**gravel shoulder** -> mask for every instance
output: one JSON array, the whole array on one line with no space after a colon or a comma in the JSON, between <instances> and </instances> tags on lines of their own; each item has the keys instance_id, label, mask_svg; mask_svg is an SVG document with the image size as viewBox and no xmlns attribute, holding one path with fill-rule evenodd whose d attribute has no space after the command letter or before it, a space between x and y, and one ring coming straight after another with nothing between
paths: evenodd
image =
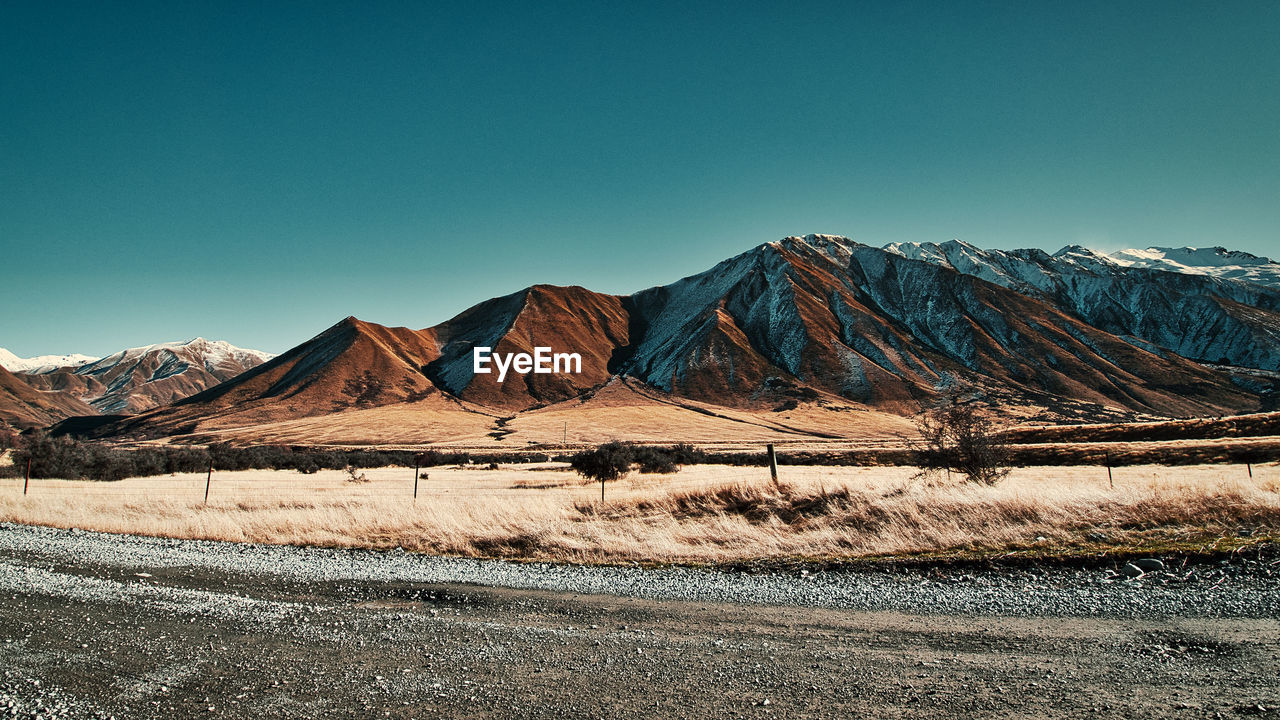
<instances>
[{"instance_id":1,"label":"gravel shoulder","mask_svg":"<svg viewBox=\"0 0 1280 720\"><path fill-rule=\"evenodd\" d=\"M279 547L124 536L0 524L0 712L20 717L402 717L515 718L676 717L1088 717L1280 715L1280 558L1269 548L1207 562L1168 557L1132 579L1121 568L910 568L752 574L683 568L582 567L429 557L403 553Z\"/></svg>"}]
</instances>

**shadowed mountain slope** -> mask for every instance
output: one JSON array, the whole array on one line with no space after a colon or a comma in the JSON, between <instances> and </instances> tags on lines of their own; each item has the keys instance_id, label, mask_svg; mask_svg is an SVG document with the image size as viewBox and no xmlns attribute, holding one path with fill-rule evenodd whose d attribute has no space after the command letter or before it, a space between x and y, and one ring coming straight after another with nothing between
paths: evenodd
<instances>
[{"instance_id":1,"label":"shadowed mountain slope","mask_svg":"<svg viewBox=\"0 0 1280 720\"><path fill-rule=\"evenodd\" d=\"M957 240L940 243L896 243L885 247L889 252L972 275L1044 301L1106 332L1132 337L1193 360L1260 369L1280 368L1280 289L1230 276L1217 276L1200 272L1175 272L1173 268L1196 269L1178 265L1120 265L1114 259L1077 246L1067 247L1052 255L1037 249L1004 251L985 250ZM1280 267L1262 258L1236 253L1264 263L1263 268Z\"/></svg>"},{"instance_id":2,"label":"shadowed mountain slope","mask_svg":"<svg viewBox=\"0 0 1280 720\"><path fill-rule=\"evenodd\" d=\"M648 331L625 371L659 387L708 401L730 404L750 397L765 376L781 376L876 406L891 407L927 395L945 377L959 377L1101 403L1149 413L1182 415L1253 406L1257 398L1221 375L1169 353L1153 352L1086 324L1047 303L945 267L912 260L840 238L811 236L762 245L699 275L635 295L635 306L647 316Z\"/></svg>"},{"instance_id":3,"label":"shadowed mountain slope","mask_svg":"<svg viewBox=\"0 0 1280 720\"><path fill-rule=\"evenodd\" d=\"M509 415L559 403L563 411L618 377L633 379L678 404L679 399L750 412L827 403L909 415L942 384L961 379L990 388L1008 403L1056 398L1149 415L1183 416L1257 410L1268 382L1244 388L1227 375L1137 337L1113 335L1054 303L1052 293L1016 290L937 262L920 260L836 237L814 235L760 245L699 274L623 297L572 287L540 285L481 303L430 329L390 328L349 318L296 348L217 387L113 426L112 431L151 434L264 423L407 403L499 417L498 438ZM581 355L581 373L539 374L475 374L472 351L485 346L497 354L532 353L536 347Z\"/></svg>"},{"instance_id":4,"label":"shadowed mountain slope","mask_svg":"<svg viewBox=\"0 0 1280 720\"><path fill-rule=\"evenodd\" d=\"M64 393L37 390L12 373L0 366L0 421L18 428L39 427L47 426L69 417L97 414L93 408L72 396Z\"/></svg>"}]
</instances>

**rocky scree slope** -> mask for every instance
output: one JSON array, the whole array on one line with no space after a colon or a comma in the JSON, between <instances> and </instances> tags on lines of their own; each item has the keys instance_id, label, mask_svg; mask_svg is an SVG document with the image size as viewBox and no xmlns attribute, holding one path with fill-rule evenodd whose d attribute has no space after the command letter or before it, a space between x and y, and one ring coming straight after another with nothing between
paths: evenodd
<instances>
[{"instance_id":1,"label":"rocky scree slope","mask_svg":"<svg viewBox=\"0 0 1280 720\"><path fill-rule=\"evenodd\" d=\"M950 269L994 283L1051 304L1101 330L1122 337L1153 352L1178 355L1195 361L1273 371L1280 368L1280 285L1274 287L1211 274L1172 271L1173 266L1118 264L1114 259L1077 246L1069 246L1051 255L1039 249L987 250L956 240L940 243L894 243L883 248L889 253Z\"/></svg>"}]
</instances>

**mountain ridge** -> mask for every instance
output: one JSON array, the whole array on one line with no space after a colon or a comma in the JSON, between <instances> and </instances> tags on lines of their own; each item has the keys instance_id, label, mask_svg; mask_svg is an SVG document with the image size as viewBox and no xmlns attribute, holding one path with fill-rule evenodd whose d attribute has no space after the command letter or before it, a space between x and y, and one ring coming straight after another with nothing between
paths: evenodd
<instances>
[{"instance_id":1,"label":"mountain ridge","mask_svg":"<svg viewBox=\"0 0 1280 720\"><path fill-rule=\"evenodd\" d=\"M150 408L123 419L103 420L103 434L138 437L226 432L238 427L323 428L322 416L391 417L378 408L404 408L436 419L420 426L434 431L460 421L472 431L491 422L496 443L517 428L542 425L510 421L547 406L563 415L612 386L609 409L630 401L647 407L722 408L720 415L782 432L789 412L820 438L832 433L830 418L909 416L951 382L973 383L1017 416L1049 421L1097 416L1180 417L1253 411L1274 402L1280 379L1265 366L1280 356L1280 291L1228 278L1119 265L1086 248L1069 246L1057 252L984 250L967 243L895 243L880 249L841 236L812 234L761 243L693 275L626 295L599 293L580 286L538 284L479 303L430 328L388 327L349 316L294 348ZM478 346L506 356L545 347L581 355L581 373L507 375L474 373L472 351ZM142 369L152 383L164 383L205 361L183 360L173 347L149 346L155 359ZM44 382L97 377L95 362L72 371L46 374Z\"/></svg>"},{"instance_id":2,"label":"mountain ridge","mask_svg":"<svg viewBox=\"0 0 1280 720\"><path fill-rule=\"evenodd\" d=\"M1206 274L1176 272L1169 269L1121 266L1086 248L1070 245L1052 255L1036 249L1012 250L985 250L956 239L945 243L896 243L886 247L886 252L952 269L1048 301L1093 326L1122 337L1133 337L1193 360L1265 370L1280 367L1280 289Z\"/></svg>"},{"instance_id":3,"label":"mountain ridge","mask_svg":"<svg viewBox=\"0 0 1280 720\"><path fill-rule=\"evenodd\" d=\"M1111 333L1082 318L1068 291L1080 277L1104 276L1106 286L1112 266L1090 251L1068 248L1053 256L1041 251L997 255L957 242L925 260L859 243L839 236L811 235L763 243L688 277L623 296L599 293L577 286L536 285L482 302L435 326L418 330L387 327L349 317L302 344L222 384L115 424L111 432L136 435L181 434L397 406L509 419L542 407L588 398L617 378L648 388L676 404L689 401L751 413L804 407L860 409L909 415L947 383L962 381L985 387L1012 405L1036 405L1052 415L1058 405L1073 403L1147 416L1218 414L1256 409L1275 384L1263 377L1245 383L1138 336ZM581 375L512 375L504 382L472 371L472 349L486 346L496 353L531 353L537 345L582 355ZM1193 290L1217 289L1213 304L1224 311L1271 313L1266 292L1216 278L1192 278ZM1169 272L1116 267L1115 273L1168 280ZM953 267L946 252L973 261L970 274ZM1262 309L1233 301L1233 292L1245 300L1264 298ZM1249 336L1234 341L1265 346L1269 339ZM1168 297L1183 297L1178 281Z\"/></svg>"},{"instance_id":4,"label":"mountain ridge","mask_svg":"<svg viewBox=\"0 0 1280 720\"><path fill-rule=\"evenodd\" d=\"M45 355L23 358L0 346L0 366L14 373L37 373L64 367L76 367L94 361L97 357L81 354L51 355Z\"/></svg>"},{"instance_id":5,"label":"mountain ridge","mask_svg":"<svg viewBox=\"0 0 1280 720\"><path fill-rule=\"evenodd\" d=\"M178 400L229 379L273 357L270 353L236 347L225 341L213 341L198 337L186 341L161 343L130 348L85 362L51 368L45 367L15 374L17 378L40 391L65 393L87 404L99 414L137 413Z\"/></svg>"},{"instance_id":6,"label":"mountain ridge","mask_svg":"<svg viewBox=\"0 0 1280 720\"><path fill-rule=\"evenodd\" d=\"M1280 290L1280 263L1268 258L1241 251L1230 250L1220 246L1206 248L1186 247L1165 247L1151 246L1144 249L1133 248L1109 253L1105 256L1110 262L1127 267L1138 267L1190 274L1199 274L1264 285Z\"/></svg>"}]
</instances>

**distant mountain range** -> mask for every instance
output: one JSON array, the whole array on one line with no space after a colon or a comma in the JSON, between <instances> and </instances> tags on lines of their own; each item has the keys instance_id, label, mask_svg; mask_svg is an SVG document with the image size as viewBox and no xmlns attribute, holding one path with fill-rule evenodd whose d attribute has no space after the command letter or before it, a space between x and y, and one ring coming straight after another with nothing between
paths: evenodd
<instances>
[{"instance_id":1,"label":"distant mountain range","mask_svg":"<svg viewBox=\"0 0 1280 720\"><path fill-rule=\"evenodd\" d=\"M1107 261L1122 266L1144 268L1189 274L1204 275L1265 285L1280 289L1280 264L1270 259L1238 251L1232 251L1222 247L1202 248L1173 248L1151 247L1143 250L1132 249L1119 251L1105 256Z\"/></svg>"},{"instance_id":2,"label":"distant mountain range","mask_svg":"<svg viewBox=\"0 0 1280 720\"><path fill-rule=\"evenodd\" d=\"M613 399L634 391L646 402L763 413L791 408L911 414L944 384L962 380L984 387L993 399L1027 417L1048 421L1091 417L1212 415L1274 408L1280 373L1280 291L1271 261L1238 252L1155 249L1102 255L1076 246L1051 254L1038 250L984 250L963 242L897 243L879 249L836 236L811 235L762 244L694 276L622 297L579 288L538 285L481 303L431 329L390 328L349 317L278 357L236 356L233 349L189 358L169 345L141 363L130 351L77 367L23 376L36 389L77 393L101 412L138 414L102 425L101 433L140 436L190 433L392 406L418 407L509 418L567 401L584 402L607 386ZM473 371L472 348L489 347L495 353L532 353L537 345L582 355L581 374L514 374L505 380ZM183 375L187 378L143 395L111 389L160 383Z\"/></svg>"},{"instance_id":3,"label":"distant mountain range","mask_svg":"<svg viewBox=\"0 0 1280 720\"><path fill-rule=\"evenodd\" d=\"M76 367L95 360L93 356L77 354L61 355L46 355L29 358L21 358L4 348L0 348L0 366L12 372L33 373L45 372L61 368Z\"/></svg>"},{"instance_id":4,"label":"distant mountain range","mask_svg":"<svg viewBox=\"0 0 1280 720\"><path fill-rule=\"evenodd\" d=\"M25 396L26 411L15 408L16 401L0 404L0 417L21 425L49 423L20 419L25 415L35 418L52 417L54 421L72 414L133 414L173 402L234 377L275 356L268 353L238 348L225 342L196 338L190 341L165 343L127 349L99 359L83 355L45 356L24 359L0 348L0 365L9 371L10 381L22 382L37 392L35 396Z\"/></svg>"}]
</instances>

